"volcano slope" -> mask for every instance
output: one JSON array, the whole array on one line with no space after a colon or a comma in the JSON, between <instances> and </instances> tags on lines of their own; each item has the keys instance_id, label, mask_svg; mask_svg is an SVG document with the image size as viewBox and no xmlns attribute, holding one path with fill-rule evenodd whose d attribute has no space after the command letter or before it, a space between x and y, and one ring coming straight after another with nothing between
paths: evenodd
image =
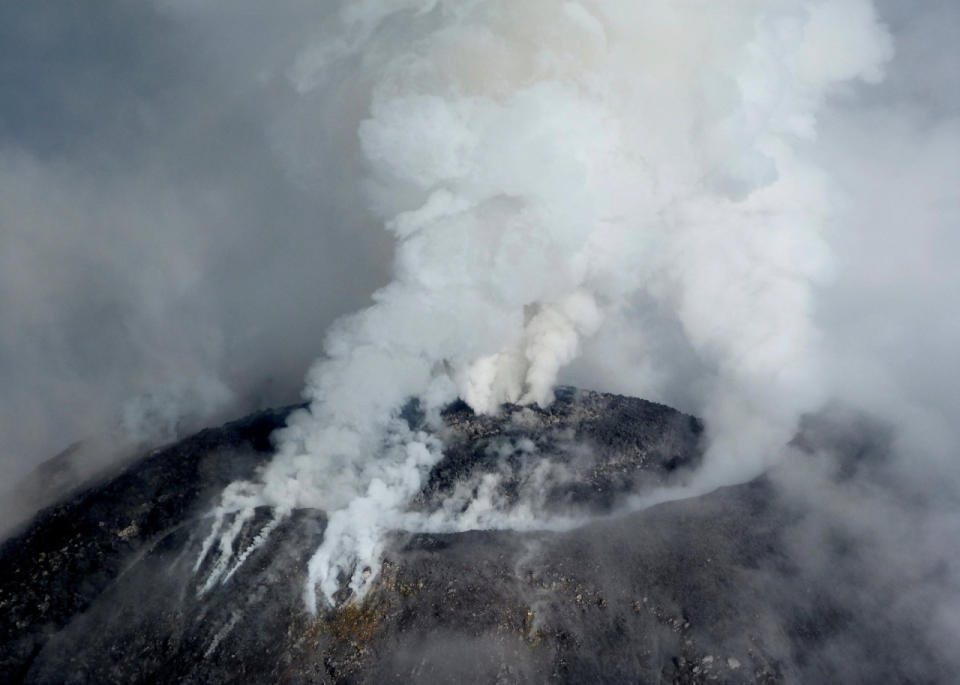
<instances>
[{"instance_id":1,"label":"volcano slope","mask_svg":"<svg viewBox=\"0 0 960 685\"><path fill-rule=\"evenodd\" d=\"M802 498L785 496L772 476L626 514L618 506L628 494L683 481L700 460L702 427L696 419L648 401L563 388L549 410L508 406L497 417L477 416L460 403L445 411L445 459L436 465L413 507L428 508L493 472L504 503L521 499L531 464L548 458L561 462L566 477L543 486L538 495L545 510L575 510L593 516L583 525L564 532L473 531L447 534L393 533L375 584L363 600L310 614L302 602L307 562L324 535L323 511L296 510L228 581L200 595L205 569L193 569L210 526L209 512L222 488L235 479L250 478L271 453L270 436L293 408L262 412L148 454L113 477L43 511L0 547L0 682L57 683L161 682L408 683L560 683L949 682L949 666L926 634L923 611L892 610L874 576L863 571L862 544L840 527L830 529L829 544L817 546L817 563L807 563L796 542L808 533L813 511ZM813 441L827 441L846 475L883 448L818 428L802 440L795 459L814 454ZM260 510L235 543L243 550L271 514Z\"/></svg>"}]
</instances>

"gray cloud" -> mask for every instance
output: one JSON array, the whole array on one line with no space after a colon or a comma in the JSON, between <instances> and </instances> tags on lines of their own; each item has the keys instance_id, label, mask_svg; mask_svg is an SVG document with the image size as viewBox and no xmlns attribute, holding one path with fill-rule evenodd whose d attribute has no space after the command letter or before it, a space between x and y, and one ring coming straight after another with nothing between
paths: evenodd
<instances>
[{"instance_id":1,"label":"gray cloud","mask_svg":"<svg viewBox=\"0 0 960 685\"><path fill-rule=\"evenodd\" d=\"M306 182L282 148L307 149L328 162L337 155L336 141L277 122L302 118L303 102L282 73L297 37L311 26L307 3L293 3L265 15L252 4L225 23L220 15L182 14L168 4L42 2L6 4L0 9L0 354L0 432L4 437L0 458L9 481L77 439L110 432L136 439L167 439L205 422L260 405L297 400L307 364L315 357L325 329L336 316L357 308L385 277L390 245L359 212L358 190L342 159L325 164L327 172Z\"/></svg>"}]
</instances>

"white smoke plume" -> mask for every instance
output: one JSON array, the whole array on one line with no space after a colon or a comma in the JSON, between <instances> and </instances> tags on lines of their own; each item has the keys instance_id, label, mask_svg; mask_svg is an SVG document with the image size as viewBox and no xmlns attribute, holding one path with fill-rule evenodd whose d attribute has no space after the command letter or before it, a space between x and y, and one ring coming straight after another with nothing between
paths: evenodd
<instances>
[{"instance_id":1,"label":"white smoke plume","mask_svg":"<svg viewBox=\"0 0 960 685\"><path fill-rule=\"evenodd\" d=\"M372 306L337 322L307 380L308 411L297 413L280 435L278 453L256 482L226 491L220 511L248 517L251 506L323 508L330 515L324 541L310 562L306 604L332 603L344 573L355 596L362 596L378 566L384 532L403 522L405 508L443 452L436 440L410 431L396 413L408 398L419 396L429 415L459 395L479 412L493 412L502 402L549 404L558 374L609 321L613 326L640 300L673 315L680 337L705 368L702 411L712 438L699 488L744 480L760 472L791 438L802 412L818 408L830 395L814 313L814 293L835 275L831 251L824 239L840 203L827 174L804 149L817 134L817 113L826 98L854 82L878 82L892 53L891 41L868 0L695 2L369 0L344 3L326 17L313 42L295 59L288 76L301 95L331 101L330 112L364 111L354 130L366 167L365 186L371 207L396 240L392 283L374 293ZM461 521L432 522L442 528L470 527L483 520L475 505ZM229 551L236 531L220 542Z\"/></svg>"}]
</instances>

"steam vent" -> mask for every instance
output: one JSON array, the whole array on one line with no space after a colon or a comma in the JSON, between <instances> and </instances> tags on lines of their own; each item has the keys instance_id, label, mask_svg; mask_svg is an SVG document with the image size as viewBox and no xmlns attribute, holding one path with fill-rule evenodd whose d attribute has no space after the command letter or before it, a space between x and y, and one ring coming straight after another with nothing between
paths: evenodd
<instances>
[{"instance_id":1,"label":"steam vent","mask_svg":"<svg viewBox=\"0 0 960 685\"><path fill-rule=\"evenodd\" d=\"M814 531L812 505L777 484L778 469L805 469L814 452L833 455L839 472L868 469L882 444L808 420L791 461L752 482L642 508L636 499L664 485L682 485L700 457L701 424L697 419L645 400L561 388L550 410L506 405L497 416L477 416L463 403L448 407L436 432L445 449L409 508L417 521L466 492L463 507L474 507L484 487L491 507L510 517L510 528L445 532L390 532L379 569L362 569L371 584L358 600L343 583L335 602L310 611L303 601L308 561L325 534L325 511L298 508L280 520L261 544L253 544L273 515L264 507L244 521L233 541L233 557L252 550L229 578L203 589L221 556L200 553L212 523L211 511L225 485L252 476L271 457L271 436L293 408L261 412L147 454L111 477L77 491L37 516L0 547L0 681L7 683L455 683L627 683L946 682L949 675L922 638L918 616L869 599L880 591L862 571L861 542L837 528L809 564L794 551ZM414 406L408 406L404 420L415 426L425 421Z\"/></svg>"}]
</instances>

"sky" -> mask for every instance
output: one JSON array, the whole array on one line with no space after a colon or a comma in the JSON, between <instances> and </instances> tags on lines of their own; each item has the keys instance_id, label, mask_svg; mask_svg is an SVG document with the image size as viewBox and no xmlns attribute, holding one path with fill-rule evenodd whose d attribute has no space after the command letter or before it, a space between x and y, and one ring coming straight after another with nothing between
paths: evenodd
<instances>
[{"instance_id":1,"label":"sky","mask_svg":"<svg viewBox=\"0 0 960 685\"><path fill-rule=\"evenodd\" d=\"M299 133L304 104L280 73L304 29L297 20L309 4L278 6L267 18L250 9L234 11L225 27L220 17L182 15L162 3L5 3L0 10L0 354L0 432L4 437L0 460L8 483L74 442L104 434L146 441L165 441L207 424L260 407L298 401L302 379L331 320L364 304L388 274L390 244L371 220L350 206L358 202L352 179L343 178L334 164L318 176L291 158L325 142Z\"/></svg>"}]
</instances>

